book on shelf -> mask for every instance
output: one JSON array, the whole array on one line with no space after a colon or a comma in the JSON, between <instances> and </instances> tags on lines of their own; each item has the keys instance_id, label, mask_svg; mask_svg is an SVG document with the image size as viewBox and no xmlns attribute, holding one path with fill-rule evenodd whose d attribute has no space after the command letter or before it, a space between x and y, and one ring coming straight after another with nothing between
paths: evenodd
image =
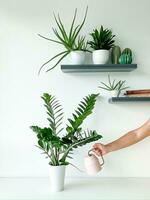
<instances>
[{"instance_id":1,"label":"book on shelf","mask_svg":"<svg viewBox=\"0 0 150 200\"><path fill-rule=\"evenodd\" d=\"M127 90L125 94L129 95L134 94L147 94L145 95L150 94L150 89L142 89L140 90Z\"/></svg>"},{"instance_id":2,"label":"book on shelf","mask_svg":"<svg viewBox=\"0 0 150 200\"><path fill-rule=\"evenodd\" d=\"M124 96L129 97L150 97L150 93L147 93L143 94L145 93L141 94L126 94L125 92Z\"/></svg>"}]
</instances>

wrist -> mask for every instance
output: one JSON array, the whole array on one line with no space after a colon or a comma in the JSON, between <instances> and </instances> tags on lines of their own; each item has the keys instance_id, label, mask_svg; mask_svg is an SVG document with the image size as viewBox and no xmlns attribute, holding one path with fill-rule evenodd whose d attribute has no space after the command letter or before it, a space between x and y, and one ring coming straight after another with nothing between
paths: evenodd
<instances>
[{"instance_id":1,"label":"wrist","mask_svg":"<svg viewBox=\"0 0 150 200\"><path fill-rule=\"evenodd\" d=\"M112 152L113 151L110 143L105 145L106 153Z\"/></svg>"}]
</instances>

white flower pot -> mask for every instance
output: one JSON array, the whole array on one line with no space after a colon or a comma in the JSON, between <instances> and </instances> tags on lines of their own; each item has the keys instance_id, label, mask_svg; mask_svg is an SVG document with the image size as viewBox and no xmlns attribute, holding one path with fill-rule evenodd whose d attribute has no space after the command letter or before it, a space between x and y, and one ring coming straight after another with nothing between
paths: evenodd
<instances>
[{"instance_id":1,"label":"white flower pot","mask_svg":"<svg viewBox=\"0 0 150 200\"><path fill-rule=\"evenodd\" d=\"M71 57L71 64L84 64L85 62L85 52L83 51L73 51L70 53Z\"/></svg>"},{"instance_id":2,"label":"white flower pot","mask_svg":"<svg viewBox=\"0 0 150 200\"><path fill-rule=\"evenodd\" d=\"M118 97L119 91L117 90L113 90L109 92L111 92L111 97Z\"/></svg>"},{"instance_id":3,"label":"white flower pot","mask_svg":"<svg viewBox=\"0 0 150 200\"><path fill-rule=\"evenodd\" d=\"M101 49L99 50L97 50L93 51L92 55L93 63L96 64L106 64L108 62L109 58L109 50L105 50Z\"/></svg>"},{"instance_id":4,"label":"white flower pot","mask_svg":"<svg viewBox=\"0 0 150 200\"><path fill-rule=\"evenodd\" d=\"M53 192L59 192L64 190L64 184L65 176L65 172L66 166L64 165L60 165L62 166L50 166L50 181L51 185L50 185L52 193Z\"/></svg>"}]
</instances>

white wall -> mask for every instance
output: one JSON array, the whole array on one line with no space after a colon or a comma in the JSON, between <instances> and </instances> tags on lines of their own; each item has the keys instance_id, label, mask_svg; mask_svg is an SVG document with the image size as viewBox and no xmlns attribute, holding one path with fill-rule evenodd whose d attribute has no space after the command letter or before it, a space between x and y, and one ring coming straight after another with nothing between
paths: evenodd
<instances>
[{"instance_id":1,"label":"white wall","mask_svg":"<svg viewBox=\"0 0 150 200\"><path fill-rule=\"evenodd\" d=\"M85 6L89 6L88 16L83 30L83 34L88 34L93 28L98 27L102 24L106 27L112 28L116 36L117 43L123 48L128 47L134 50L135 58L134 62L138 64L138 70L130 73L113 73L112 76L121 79L126 79L131 88L150 88L150 53L149 49L150 43L150 14L149 10L150 4L150 0L128 0L124 1L118 0L91 0L77 1L69 0L31 0L0 0L0 89L1 93L0 98L0 176L48 176L48 160L45 160L38 149L34 145L36 142L36 138L29 128L30 125L37 124L42 126L47 125L45 111L40 95L44 92L49 92L57 96L62 101L66 116L70 116L75 107L83 96L93 92L99 92L97 87L101 81L107 81L107 73L83 74L63 74L59 67L48 74L43 73L38 77L37 72L41 64L60 50L59 46L48 43L37 36L38 32L47 36L54 37L50 27L54 24L53 11L60 13L64 22L68 25L73 14L75 7L78 8L79 20L83 17ZM85 127L97 129L103 136L103 143L109 142L117 138L126 132L137 127L150 117L150 104L146 103L135 103L118 104L112 105L107 103L107 99L103 98L97 102L94 114L85 122ZM150 159L149 161L150 150L149 137L146 140L132 147L105 156L106 164L100 176L150 176ZM75 151L73 163L83 167L83 158L86 153L88 146ZM68 172L68 176L85 176L69 166ZM100 92L103 96L103 91Z\"/></svg>"}]
</instances>

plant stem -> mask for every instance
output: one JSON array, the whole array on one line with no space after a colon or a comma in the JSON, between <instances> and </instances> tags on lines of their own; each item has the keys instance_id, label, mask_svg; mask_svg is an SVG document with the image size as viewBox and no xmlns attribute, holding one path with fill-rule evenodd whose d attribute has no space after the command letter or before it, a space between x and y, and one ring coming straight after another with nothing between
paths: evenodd
<instances>
[{"instance_id":1,"label":"plant stem","mask_svg":"<svg viewBox=\"0 0 150 200\"><path fill-rule=\"evenodd\" d=\"M65 161L66 158L69 152L74 146L82 144L84 141L85 143L87 139L88 142L89 138L87 138L83 140L75 143L69 147L62 157L61 160L64 161Z\"/></svg>"}]
</instances>

